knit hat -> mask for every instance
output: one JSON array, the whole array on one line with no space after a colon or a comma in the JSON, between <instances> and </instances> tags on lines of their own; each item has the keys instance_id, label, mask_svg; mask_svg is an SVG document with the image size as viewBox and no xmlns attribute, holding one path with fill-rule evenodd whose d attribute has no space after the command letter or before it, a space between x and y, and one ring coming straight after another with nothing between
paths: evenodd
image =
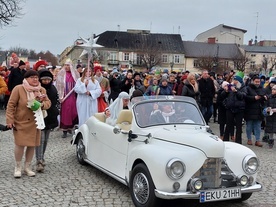
<instances>
[{"instance_id":1,"label":"knit hat","mask_svg":"<svg viewBox=\"0 0 276 207\"><path fill-rule=\"evenodd\" d=\"M240 83L244 83L243 82L244 73L240 71L236 72L236 73L234 77L234 80L236 80L240 82Z\"/></svg>"},{"instance_id":2,"label":"knit hat","mask_svg":"<svg viewBox=\"0 0 276 207\"><path fill-rule=\"evenodd\" d=\"M116 67L114 68L113 69L111 73L113 73L111 74L119 73L119 72Z\"/></svg>"},{"instance_id":3,"label":"knit hat","mask_svg":"<svg viewBox=\"0 0 276 207\"><path fill-rule=\"evenodd\" d=\"M24 61L20 60L18 67L24 65L26 65Z\"/></svg>"},{"instance_id":4,"label":"knit hat","mask_svg":"<svg viewBox=\"0 0 276 207\"><path fill-rule=\"evenodd\" d=\"M168 74L169 73L168 69L164 69L163 72L163 73L167 73Z\"/></svg>"},{"instance_id":5,"label":"knit hat","mask_svg":"<svg viewBox=\"0 0 276 207\"><path fill-rule=\"evenodd\" d=\"M53 79L53 75L50 71L46 69L41 69L43 70L39 70L38 72L40 80L47 79L53 80L51 79Z\"/></svg>"},{"instance_id":6,"label":"knit hat","mask_svg":"<svg viewBox=\"0 0 276 207\"><path fill-rule=\"evenodd\" d=\"M24 78L28 78L32 76L38 76L39 78L39 75L37 71L33 70L29 70L24 74Z\"/></svg>"},{"instance_id":7,"label":"knit hat","mask_svg":"<svg viewBox=\"0 0 276 207\"><path fill-rule=\"evenodd\" d=\"M134 90L131 96L130 100L135 97L143 96L143 92L139 89L135 89L137 90Z\"/></svg>"},{"instance_id":8,"label":"knit hat","mask_svg":"<svg viewBox=\"0 0 276 207\"><path fill-rule=\"evenodd\" d=\"M36 70L41 66L43 65L46 66L49 64L44 60L40 60L38 61L34 64L33 69Z\"/></svg>"},{"instance_id":9,"label":"knit hat","mask_svg":"<svg viewBox=\"0 0 276 207\"><path fill-rule=\"evenodd\" d=\"M94 68L94 72L97 72L99 69L101 73L102 70L102 67L100 63L96 62L93 63Z\"/></svg>"}]
</instances>

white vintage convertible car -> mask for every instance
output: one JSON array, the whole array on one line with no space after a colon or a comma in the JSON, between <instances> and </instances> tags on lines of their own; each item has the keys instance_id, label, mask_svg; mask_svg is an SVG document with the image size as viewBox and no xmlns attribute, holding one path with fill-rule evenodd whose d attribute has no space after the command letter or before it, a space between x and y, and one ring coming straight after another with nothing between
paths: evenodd
<instances>
[{"instance_id":1,"label":"white vintage convertible car","mask_svg":"<svg viewBox=\"0 0 276 207\"><path fill-rule=\"evenodd\" d=\"M262 186L257 181L257 173L259 166L259 161L254 152L245 146L231 142L223 142L215 135L210 132L194 99L181 96L159 96L150 98L138 97L131 99L132 106L130 110L122 110L116 122L116 126L112 126L105 123L105 117L103 113L98 113L91 117L81 126L75 132L72 143L76 145L77 158L80 164L88 163L129 187L134 206L157 206L161 199L193 199L202 202L210 202L234 199L241 201L247 200L253 193L261 190ZM164 111L167 106L168 111Z\"/></svg>"}]
</instances>

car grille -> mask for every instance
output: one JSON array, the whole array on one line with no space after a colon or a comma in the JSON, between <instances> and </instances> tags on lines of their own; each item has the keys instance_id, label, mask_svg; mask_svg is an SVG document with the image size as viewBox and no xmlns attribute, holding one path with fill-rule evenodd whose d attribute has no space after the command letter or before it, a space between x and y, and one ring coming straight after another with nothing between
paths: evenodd
<instances>
[{"instance_id":1,"label":"car grille","mask_svg":"<svg viewBox=\"0 0 276 207\"><path fill-rule=\"evenodd\" d=\"M221 188L222 186L229 187L229 183L232 187L235 182L235 177L232 172L227 165L227 164L223 159L217 158L208 158L204 163L200 169L192 176L192 180L194 178L198 178L202 180L203 184L203 189L210 189Z\"/></svg>"},{"instance_id":2,"label":"car grille","mask_svg":"<svg viewBox=\"0 0 276 207\"><path fill-rule=\"evenodd\" d=\"M209 158L211 159L207 159L199 170L194 174L193 178L199 178L202 180L204 189L215 188L216 188L220 187L221 183L221 159L213 158Z\"/></svg>"}]
</instances>

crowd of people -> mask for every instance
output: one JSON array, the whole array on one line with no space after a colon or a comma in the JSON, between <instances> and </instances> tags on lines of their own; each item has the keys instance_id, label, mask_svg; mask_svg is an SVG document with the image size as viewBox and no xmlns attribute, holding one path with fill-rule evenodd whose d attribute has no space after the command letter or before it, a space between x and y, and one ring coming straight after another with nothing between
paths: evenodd
<instances>
[{"instance_id":1,"label":"crowd of people","mask_svg":"<svg viewBox=\"0 0 276 207\"><path fill-rule=\"evenodd\" d=\"M0 94L1 108L6 109L6 124L8 128L13 129L15 149L14 148L15 164L14 178L21 178L21 164L24 154L25 158L24 172L29 176L35 176L35 172L31 168L31 162L35 153L37 172L44 172L45 164L44 156L51 131L58 127L62 132L61 138L66 138L76 127L85 123L88 118L96 113L101 112L106 115L106 123L114 125L121 109L130 109L130 99L134 96L147 96L170 95L187 96L195 99L207 125L213 116L213 122L218 122L220 130L220 138L224 141L232 141L242 144L242 125L246 123L246 130L247 144L262 147L261 137L261 131L264 127L269 144L273 146L276 129L276 79L272 77L268 78L253 73L246 77L241 71L218 74L203 69L201 74L190 73L189 71L177 72L165 70L146 73L140 73L130 70L123 72L115 68L110 72L104 71L100 63L95 62L91 68L79 66L74 67L71 60L67 59L61 70L54 67L46 68L48 64L45 60L38 60L32 69L14 54L10 63L12 68L0 67ZM161 110L165 112L170 108L164 104ZM152 119L157 118L160 114L156 113ZM251 141L254 135L255 142Z\"/></svg>"}]
</instances>

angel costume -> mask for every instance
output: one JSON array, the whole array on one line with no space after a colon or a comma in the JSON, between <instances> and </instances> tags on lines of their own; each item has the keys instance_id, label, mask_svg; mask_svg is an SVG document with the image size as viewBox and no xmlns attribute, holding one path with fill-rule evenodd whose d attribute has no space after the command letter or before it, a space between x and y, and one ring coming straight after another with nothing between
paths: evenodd
<instances>
[{"instance_id":1,"label":"angel costume","mask_svg":"<svg viewBox=\"0 0 276 207\"><path fill-rule=\"evenodd\" d=\"M86 79L85 78L83 83L80 77L77 81L74 89L77 94L77 109L79 122L79 126L80 126L91 116L98 112L98 105L97 98L101 96L102 91L99 82L95 79L93 84L91 77L88 77L88 82L89 80L87 87L85 84ZM90 95L85 94L88 90L90 94Z\"/></svg>"}]
</instances>

